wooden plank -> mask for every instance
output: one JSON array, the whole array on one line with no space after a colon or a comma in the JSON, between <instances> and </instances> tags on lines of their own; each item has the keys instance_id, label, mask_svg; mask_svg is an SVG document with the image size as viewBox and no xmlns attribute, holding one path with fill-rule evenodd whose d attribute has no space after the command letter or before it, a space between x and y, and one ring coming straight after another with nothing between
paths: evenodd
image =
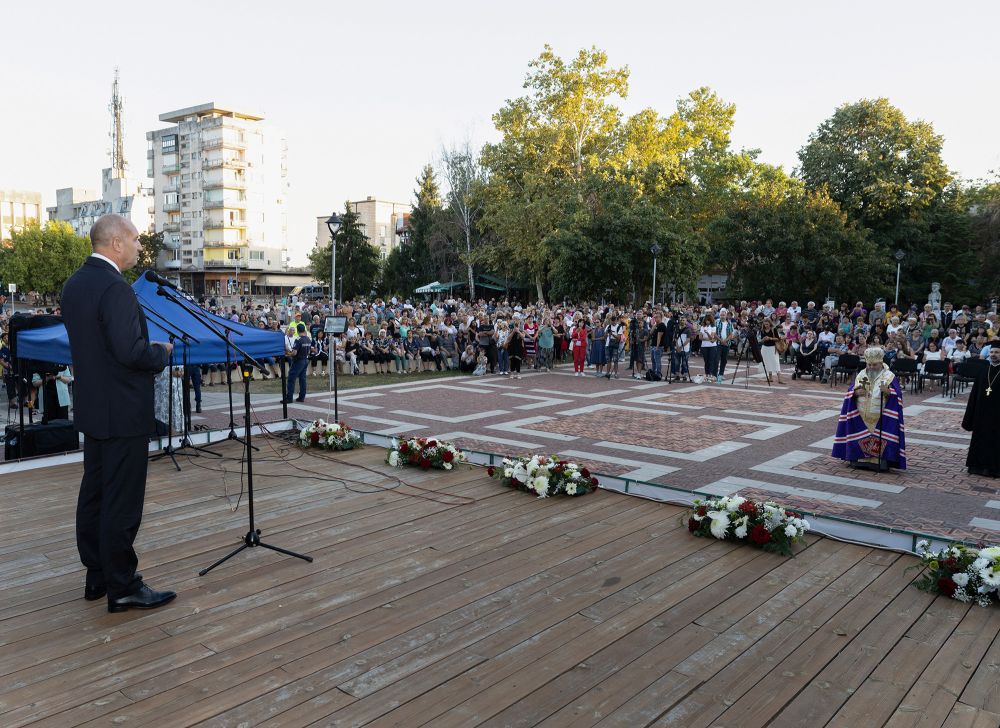
<instances>
[{"instance_id":1,"label":"wooden plank","mask_svg":"<svg viewBox=\"0 0 1000 728\"><path fill-rule=\"evenodd\" d=\"M958 702L954 706L948 717L944 723L942 728L997 728L1000 724L1000 714L984 710Z\"/></svg>"},{"instance_id":2,"label":"wooden plank","mask_svg":"<svg viewBox=\"0 0 1000 728\"><path fill-rule=\"evenodd\" d=\"M886 725L892 728L901 728L905 726L938 726L944 723L960 695L979 665L982 658L1000 630L1000 623L991 609L973 608L968 611L965 616L907 694Z\"/></svg>"}]
</instances>

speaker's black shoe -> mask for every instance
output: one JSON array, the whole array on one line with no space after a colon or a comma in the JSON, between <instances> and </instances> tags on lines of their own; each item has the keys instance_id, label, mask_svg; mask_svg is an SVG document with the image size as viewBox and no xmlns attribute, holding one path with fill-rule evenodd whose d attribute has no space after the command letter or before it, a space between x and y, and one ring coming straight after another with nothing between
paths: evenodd
<instances>
[{"instance_id":1,"label":"speaker's black shoe","mask_svg":"<svg viewBox=\"0 0 1000 728\"><path fill-rule=\"evenodd\" d=\"M106 587L102 585L96 586L86 585L84 595L85 600L90 601L98 600L106 595Z\"/></svg>"},{"instance_id":2,"label":"speaker's black shoe","mask_svg":"<svg viewBox=\"0 0 1000 728\"><path fill-rule=\"evenodd\" d=\"M139 589L130 595L113 599L108 598L108 611L112 613L121 612L131 609L153 609L168 603L176 597L176 593L171 591L156 592L143 582Z\"/></svg>"}]
</instances>

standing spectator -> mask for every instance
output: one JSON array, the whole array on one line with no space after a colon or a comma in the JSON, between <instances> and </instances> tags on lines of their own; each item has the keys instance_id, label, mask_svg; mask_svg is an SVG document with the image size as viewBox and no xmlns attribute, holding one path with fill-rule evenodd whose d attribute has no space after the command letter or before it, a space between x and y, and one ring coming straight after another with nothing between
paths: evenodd
<instances>
[{"instance_id":1,"label":"standing spectator","mask_svg":"<svg viewBox=\"0 0 1000 728\"><path fill-rule=\"evenodd\" d=\"M732 323L729 319L729 314L727 309L721 309L719 313L719 318L716 324L717 336L717 340L719 348L718 357L718 376L717 381L721 384L724 378L730 349L735 338L735 329ZM791 331L797 331L796 327L792 326ZM784 306L784 301L779 306Z\"/></svg>"},{"instance_id":2,"label":"standing spectator","mask_svg":"<svg viewBox=\"0 0 1000 728\"><path fill-rule=\"evenodd\" d=\"M546 316L543 320L537 334L538 357L535 368L543 368L547 371L551 371L553 362L555 339L555 333L550 318Z\"/></svg>"},{"instance_id":3,"label":"standing spectator","mask_svg":"<svg viewBox=\"0 0 1000 728\"><path fill-rule=\"evenodd\" d=\"M667 326L663 322L661 313L656 313L650 335L651 364L650 369L655 377L662 377L662 358L665 347L671 347L668 351L672 351L672 343L668 338Z\"/></svg>"},{"instance_id":4,"label":"standing spectator","mask_svg":"<svg viewBox=\"0 0 1000 728\"><path fill-rule=\"evenodd\" d=\"M779 340L778 334L773 325L769 319L765 319L761 329L761 347L762 363L766 370L766 374L769 384L773 375L778 383L782 385L780 363L777 353L776 346ZM827 331L828 334L833 335L832 331Z\"/></svg>"},{"instance_id":5,"label":"standing spectator","mask_svg":"<svg viewBox=\"0 0 1000 728\"><path fill-rule=\"evenodd\" d=\"M576 321L571 333L571 341L570 345L573 359L575 376L583 376L586 362L587 346L587 342L588 336L584 319L581 317Z\"/></svg>"},{"instance_id":6,"label":"standing spectator","mask_svg":"<svg viewBox=\"0 0 1000 728\"><path fill-rule=\"evenodd\" d=\"M296 380L299 384L299 393L298 402L304 402L306 394L306 372L309 362L309 356L311 348L311 340L308 335L306 324L299 322L296 328L298 335L292 347L286 350L286 354L292 358L292 362L287 384L287 391L282 402L287 404L293 402Z\"/></svg>"},{"instance_id":7,"label":"standing spectator","mask_svg":"<svg viewBox=\"0 0 1000 728\"><path fill-rule=\"evenodd\" d=\"M513 379L520 379L521 366L525 354L524 335L521 330L521 325L519 321L511 329L505 343L508 352Z\"/></svg>"},{"instance_id":8,"label":"standing spectator","mask_svg":"<svg viewBox=\"0 0 1000 728\"><path fill-rule=\"evenodd\" d=\"M699 330L699 337L701 341L701 349L705 364L706 382L714 378L716 383L721 383L722 379L718 373L718 335L714 319L711 314L707 314ZM768 306L772 303L768 300Z\"/></svg>"}]
</instances>

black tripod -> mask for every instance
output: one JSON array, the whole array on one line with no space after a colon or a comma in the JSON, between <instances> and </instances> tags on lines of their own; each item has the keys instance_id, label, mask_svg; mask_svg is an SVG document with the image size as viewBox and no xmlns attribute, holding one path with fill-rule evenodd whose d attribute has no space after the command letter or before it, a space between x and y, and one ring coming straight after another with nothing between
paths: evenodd
<instances>
[{"instance_id":1,"label":"black tripod","mask_svg":"<svg viewBox=\"0 0 1000 728\"><path fill-rule=\"evenodd\" d=\"M770 375L760 353L760 345L757 339L757 335L756 330L751 328L746 333L745 337L738 347L738 358L733 371L733 375L730 385L735 384L741 364L744 366L744 388L748 390L749 386L750 371L749 370L751 358L763 367L767 384L769 388L771 385Z\"/></svg>"},{"instance_id":2,"label":"black tripod","mask_svg":"<svg viewBox=\"0 0 1000 728\"><path fill-rule=\"evenodd\" d=\"M243 543L233 551L199 572L199 576L203 576L213 569L235 556L247 548L258 547L263 547L273 551L304 560L311 563L313 558L263 542L260 538L261 530L255 527L254 512L252 458L251 430L250 413L250 376L253 370L252 359L244 353L246 360L241 364L240 369L244 385L245 425L245 448L247 468L247 481L249 524L249 530L243 538Z\"/></svg>"},{"instance_id":3,"label":"black tripod","mask_svg":"<svg viewBox=\"0 0 1000 728\"><path fill-rule=\"evenodd\" d=\"M232 342L228 334L235 329L222 322L208 318L204 312L196 311L161 286L157 291L157 295L161 295L182 308L202 324L211 332L226 343L228 360L230 347L243 357L241 372L244 388L244 416L245 438L240 441L244 443L245 455L247 466L249 529L243 538L241 546L198 573L202 576L249 547L262 547L309 562L313 561L312 557L300 554L262 542L260 538L261 531L255 525L253 491L252 453L254 448L251 442L251 423L250 376L255 365L260 369L260 364L245 351ZM224 328L226 333L219 331L216 326Z\"/></svg>"}]
</instances>

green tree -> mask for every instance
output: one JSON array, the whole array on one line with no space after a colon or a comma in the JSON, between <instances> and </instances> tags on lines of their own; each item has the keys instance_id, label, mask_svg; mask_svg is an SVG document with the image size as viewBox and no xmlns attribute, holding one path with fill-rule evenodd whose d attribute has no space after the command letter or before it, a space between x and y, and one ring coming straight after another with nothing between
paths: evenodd
<instances>
[{"instance_id":1,"label":"green tree","mask_svg":"<svg viewBox=\"0 0 1000 728\"><path fill-rule=\"evenodd\" d=\"M371 245L360 224L358 216L347 201L342 218L342 223L335 240L337 253L337 277L343 280L343 300L349 300L357 296L368 296L370 291L379 285L380 261L378 251ZM325 284L331 284L331 262L332 246L314 248L309 257L313 277Z\"/></svg>"},{"instance_id":2,"label":"green tree","mask_svg":"<svg viewBox=\"0 0 1000 728\"><path fill-rule=\"evenodd\" d=\"M476 300L473 258L473 249L478 243L478 224L482 209L483 199L478 193L485 182L485 178L479 155L472 150L470 142L466 141L464 144L443 150L442 157L445 177L448 184L447 209L450 214L450 220L457 233L455 237L461 241L465 253L460 257L465 261L470 300ZM438 238L446 254L455 252L451 244L454 239L442 230Z\"/></svg>"},{"instance_id":3,"label":"green tree","mask_svg":"<svg viewBox=\"0 0 1000 728\"><path fill-rule=\"evenodd\" d=\"M891 293L892 273L889 260L878 253L879 249L868 231L849 218L824 190L808 191L799 183L789 179L782 190L782 180L775 176L771 182L733 202L725 214L716 220L711 227L715 252L729 276L727 287L730 297L749 298L775 297L823 300L828 295L840 301L870 298L873 294L887 296Z\"/></svg>"},{"instance_id":4,"label":"green tree","mask_svg":"<svg viewBox=\"0 0 1000 728\"><path fill-rule=\"evenodd\" d=\"M581 50L570 63L558 57L547 44L538 58L530 63L524 86L529 94L507 102L492 118L502 137L498 143L485 145L481 159L487 182L481 190L484 224L490 228L499 244L474 257L497 271L507 262L534 279L538 298L542 299L550 261L542 244L546 237L559 231L565 209L580 201L586 171L595 169L615 153L620 143L621 112L610 100L627 96L629 69L609 68L607 54L597 49Z\"/></svg>"},{"instance_id":5,"label":"green tree","mask_svg":"<svg viewBox=\"0 0 1000 728\"><path fill-rule=\"evenodd\" d=\"M428 164L421 171L414 194L415 200L413 209L409 216L407 236L402 244L390 252L383 265L381 290L388 295L397 294L406 297L411 296L416 288L439 278L439 269L431 250L441 224L442 198L433 167Z\"/></svg>"},{"instance_id":6,"label":"green tree","mask_svg":"<svg viewBox=\"0 0 1000 728\"><path fill-rule=\"evenodd\" d=\"M923 121L910 121L884 97L843 105L813 133L799 153L801 176L810 190L825 189L847 214L870 231L879 249L876 254L888 258L896 248L906 252L911 263L923 261L919 266L908 265L908 278L904 280L904 288L912 294L923 296L931 282L926 276L935 275L929 261L945 259L954 249L957 219L949 214L950 203L942 199L952 177L941 157L943 138L935 133L931 124Z\"/></svg>"},{"instance_id":7,"label":"green tree","mask_svg":"<svg viewBox=\"0 0 1000 728\"><path fill-rule=\"evenodd\" d=\"M43 228L34 223L12 232L9 246L0 248L0 279L7 283L16 283L20 290L37 292L47 298L51 295L57 295L68 278L83 262L91 251L90 241L86 238L76 235L68 223L60 221L48 221Z\"/></svg>"},{"instance_id":8,"label":"green tree","mask_svg":"<svg viewBox=\"0 0 1000 728\"><path fill-rule=\"evenodd\" d=\"M139 236L139 241L142 247L136 266L123 274L127 281L134 282L139 275L146 270L155 270L158 257L164 248L164 232L141 232Z\"/></svg>"}]
</instances>

